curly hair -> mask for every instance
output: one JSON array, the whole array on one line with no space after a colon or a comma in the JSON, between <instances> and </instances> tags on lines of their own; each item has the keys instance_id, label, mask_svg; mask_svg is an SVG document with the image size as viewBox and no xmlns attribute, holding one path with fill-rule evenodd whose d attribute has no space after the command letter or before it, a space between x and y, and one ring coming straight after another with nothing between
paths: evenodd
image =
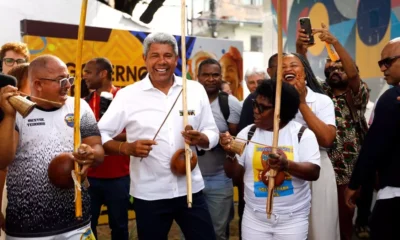
<instances>
[{"instance_id":1,"label":"curly hair","mask_svg":"<svg viewBox=\"0 0 400 240\"><path fill-rule=\"evenodd\" d=\"M7 51L13 51L24 56L27 62L28 60L29 62L30 55L29 50L27 44L20 42L10 42L5 44L1 47L0 54L0 60L3 60Z\"/></svg>"},{"instance_id":2,"label":"curly hair","mask_svg":"<svg viewBox=\"0 0 400 240\"><path fill-rule=\"evenodd\" d=\"M300 99L299 94L295 87L286 82L282 82L281 101L280 119L283 123L287 123L294 119L298 111L300 103ZM275 108L276 84L276 80L270 80L264 79L266 80L261 81L255 92L257 96L259 95L264 97L268 99Z\"/></svg>"}]
</instances>

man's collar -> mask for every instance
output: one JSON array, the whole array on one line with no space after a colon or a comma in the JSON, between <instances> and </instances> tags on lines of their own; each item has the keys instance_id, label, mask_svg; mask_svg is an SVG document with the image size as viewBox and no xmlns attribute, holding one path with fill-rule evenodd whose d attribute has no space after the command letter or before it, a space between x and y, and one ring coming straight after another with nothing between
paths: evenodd
<instances>
[{"instance_id":1,"label":"man's collar","mask_svg":"<svg viewBox=\"0 0 400 240\"><path fill-rule=\"evenodd\" d=\"M142 90L146 90L153 89L154 87L149 77L149 74L147 74L145 78L142 81L141 79L142 83L143 81ZM173 78L174 76L174 81L172 87L178 86L182 86L182 78L177 76L174 73Z\"/></svg>"}]
</instances>

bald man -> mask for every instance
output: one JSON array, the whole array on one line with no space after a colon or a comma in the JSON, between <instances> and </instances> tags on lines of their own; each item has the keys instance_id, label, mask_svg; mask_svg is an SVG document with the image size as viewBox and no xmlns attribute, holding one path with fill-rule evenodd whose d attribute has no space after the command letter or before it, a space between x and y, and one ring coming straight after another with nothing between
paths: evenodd
<instances>
[{"instance_id":1,"label":"bald man","mask_svg":"<svg viewBox=\"0 0 400 240\"><path fill-rule=\"evenodd\" d=\"M398 239L398 227L400 224L400 169L399 152L396 151L400 148L400 104L397 98L400 94L400 38L396 38L389 42L384 48L381 53L381 59L378 63L380 69L383 73L388 84L394 87L389 89L380 97L375 110L375 117L373 122L366 137L353 172L351 179L345 194L345 201L349 207L354 208L356 192L361 188L370 186L374 183L376 171L378 173L379 183L379 189L375 206L371 218L370 226L371 230L371 239Z\"/></svg>"},{"instance_id":2,"label":"bald man","mask_svg":"<svg viewBox=\"0 0 400 240\"><path fill-rule=\"evenodd\" d=\"M99 132L94 115L86 102L82 100L80 113L81 125L81 143L77 153L73 153L74 132L73 134L74 99L68 96L67 93L74 79L68 75L67 65L58 58L50 55L45 55L35 59L29 66L28 75L33 97L29 99L36 102L36 107L25 119L10 105L8 98L17 94L17 88L10 86L3 87L0 92L0 105L6 115L0 125L0 170L8 167L7 180L8 202L6 220L6 240L37 240L60 239L76 240L81 239L94 239L90 228L89 197L87 189L82 186L82 204L83 216L80 221L75 218L74 188L68 189L57 188L50 182L47 172L49 164L54 157L63 152L71 153L70 161L75 161L82 165L82 175L89 167L98 165L103 161L104 153Z\"/></svg>"}]
</instances>

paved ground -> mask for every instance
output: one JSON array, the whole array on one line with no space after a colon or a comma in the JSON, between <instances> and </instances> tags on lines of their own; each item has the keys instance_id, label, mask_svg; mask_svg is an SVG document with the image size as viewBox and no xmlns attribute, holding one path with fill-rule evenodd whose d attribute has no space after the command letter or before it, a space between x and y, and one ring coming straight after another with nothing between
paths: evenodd
<instances>
[{"instance_id":1,"label":"paved ground","mask_svg":"<svg viewBox=\"0 0 400 240\"><path fill-rule=\"evenodd\" d=\"M103 225L98 227L98 239L96 240L110 240L110 231L107 225ZM179 228L175 223L174 223L171 228L168 239L171 240L180 240L179 235L180 237ZM130 231L130 240L138 240L136 232L135 221L133 220L129 222ZM234 226L235 223L237 227L237 219L236 222L231 224L231 235L230 240L239 240L237 229L238 228Z\"/></svg>"},{"instance_id":2,"label":"paved ground","mask_svg":"<svg viewBox=\"0 0 400 240\"><path fill-rule=\"evenodd\" d=\"M102 225L97 227L98 235L98 239L96 240L109 240L111 239L110 234L110 230L108 226L109 225ZM232 240L239 240L238 227L238 216L235 216L234 220L231 222L230 229L230 233L231 235L229 239ZM174 222L171 228L168 239L171 240L180 240L180 233L178 225ZM132 219L129 223L130 236L129 240L137 240L136 227L136 221Z\"/></svg>"},{"instance_id":3,"label":"paved ground","mask_svg":"<svg viewBox=\"0 0 400 240\"><path fill-rule=\"evenodd\" d=\"M98 239L96 240L109 240L111 239L110 234L110 230L108 226L109 225L102 225L97 227L98 233ZM231 221L230 228L230 236L229 240L239 240L238 227L238 217L237 214L232 222ZM180 240L180 235L179 228L175 222L174 222L171 228L168 239L171 240ZM137 240L136 227L136 221L134 220L129 221L130 236L129 240ZM357 237L353 236L352 240L359 240ZM237 213L237 208L235 210L236 214Z\"/></svg>"}]
</instances>

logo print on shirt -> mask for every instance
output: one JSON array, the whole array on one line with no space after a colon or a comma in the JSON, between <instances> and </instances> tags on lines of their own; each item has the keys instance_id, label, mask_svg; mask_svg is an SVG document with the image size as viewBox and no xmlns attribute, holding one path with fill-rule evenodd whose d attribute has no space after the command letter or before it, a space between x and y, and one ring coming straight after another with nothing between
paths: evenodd
<instances>
[{"instance_id":1,"label":"logo print on shirt","mask_svg":"<svg viewBox=\"0 0 400 240\"><path fill-rule=\"evenodd\" d=\"M195 110L188 110L188 115L191 116L195 116L196 114L195 115ZM179 110L180 117L181 116L183 116L183 110Z\"/></svg>"},{"instance_id":2,"label":"logo print on shirt","mask_svg":"<svg viewBox=\"0 0 400 240\"><path fill-rule=\"evenodd\" d=\"M45 125L45 121L44 118L37 118L35 119L28 119L28 121L27 126L29 127L36 126Z\"/></svg>"},{"instance_id":3,"label":"logo print on shirt","mask_svg":"<svg viewBox=\"0 0 400 240\"><path fill-rule=\"evenodd\" d=\"M91 229L92 228L88 228L81 236L81 240L95 240L94 234L93 233Z\"/></svg>"},{"instance_id":4,"label":"logo print on shirt","mask_svg":"<svg viewBox=\"0 0 400 240\"><path fill-rule=\"evenodd\" d=\"M268 169L267 168L269 158L269 154L272 153L272 147L262 146L255 144L253 156L254 192L255 197L259 197L263 198L268 196L268 185L267 187L262 180L263 169L264 170ZM285 179L281 186L276 187L274 194L274 197L281 197L290 195L294 194L293 186L292 181L292 177L289 173L285 173ZM285 156L289 161L293 161L294 157L293 146L278 146L278 153Z\"/></svg>"},{"instance_id":5,"label":"logo print on shirt","mask_svg":"<svg viewBox=\"0 0 400 240\"><path fill-rule=\"evenodd\" d=\"M74 114L72 113L68 113L65 117L65 119L64 119L66 123L69 127L74 127Z\"/></svg>"}]
</instances>

